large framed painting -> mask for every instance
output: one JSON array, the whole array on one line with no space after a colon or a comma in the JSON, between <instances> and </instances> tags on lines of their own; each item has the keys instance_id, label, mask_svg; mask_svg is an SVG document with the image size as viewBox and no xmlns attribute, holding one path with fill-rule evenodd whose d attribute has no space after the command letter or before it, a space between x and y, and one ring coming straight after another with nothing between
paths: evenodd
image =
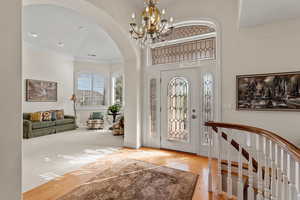
<instances>
[{"instance_id":1,"label":"large framed painting","mask_svg":"<svg viewBox=\"0 0 300 200\"><path fill-rule=\"evenodd\" d=\"M26 101L31 102L56 102L57 100L57 82L46 81L36 80L27 79L26 82Z\"/></svg>"},{"instance_id":2,"label":"large framed painting","mask_svg":"<svg viewBox=\"0 0 300 200\"><path fill-rule=\"evenodd\" d=\"M237 110L277 111L300 111L300 72L289 72L285 73L260 74L252 75L241 75L237 76L236 80L237 88L237 106L236 104Z\"/></svg>"}]
</instances>

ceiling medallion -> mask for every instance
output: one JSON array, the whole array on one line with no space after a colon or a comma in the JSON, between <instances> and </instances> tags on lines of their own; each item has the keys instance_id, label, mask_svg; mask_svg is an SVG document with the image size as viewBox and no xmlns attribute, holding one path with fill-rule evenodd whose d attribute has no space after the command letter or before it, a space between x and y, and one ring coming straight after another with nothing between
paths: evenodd
<instances>
[{"instance_id":1,"label":"ceiling medallion","mask_svg":"<svg viewBox=\"0 0 300 200\"><path fill-rule=\"evenodd\" d=\"M174 28L173 22L174 20L171 16L169 20L166 19L166 13L164 8L161 12L157 6L159 0L145 0L145 7L143 11L140 16L141 16L141 24L137 23L136 21L137 21L135 13L132 14L132 20L130 24L130 31L131 38L136 40L140 43L141 47L144 47L152 43L157 39L159 39L168 35L170 35Z\"/></svg>"}]
</instances>

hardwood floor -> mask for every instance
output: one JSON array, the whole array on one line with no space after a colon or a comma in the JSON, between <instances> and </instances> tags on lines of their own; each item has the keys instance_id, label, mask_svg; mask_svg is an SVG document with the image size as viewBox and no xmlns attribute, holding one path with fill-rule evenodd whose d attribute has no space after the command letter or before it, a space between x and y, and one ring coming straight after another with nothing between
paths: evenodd
<instances>
[{"instance_id":1,"label":"hardwood floor","mask_svg":"<svg viewBox=\"0 0 300 200\"><path fill-rule=\"evenodd\" d=\"M214 195L208 192L208 159L203 157L198 156L191 154L167 150L162 150L147 148L142 148L138 150L128 149L125 148L118 153L112 155L108 155L106 158L108 162L111 156L115 157L117 156L135 159L144 161L159 165L165 166L173 168L191 172L199 175L198 183L197 183L193 198L194 200L220 199ZM68 173L61 177L31 190L23 194L23 200L55 200L73 189L78 186L86 182L97 174L98 172L97 162L85 166L78 170L70 173ZM214 177L216 177L216 163L217 162L213 161L212 172ZM214 179L212 183L215 183ZM212 186L215 188L215 185Z\"/></svg>"}]
</instances>

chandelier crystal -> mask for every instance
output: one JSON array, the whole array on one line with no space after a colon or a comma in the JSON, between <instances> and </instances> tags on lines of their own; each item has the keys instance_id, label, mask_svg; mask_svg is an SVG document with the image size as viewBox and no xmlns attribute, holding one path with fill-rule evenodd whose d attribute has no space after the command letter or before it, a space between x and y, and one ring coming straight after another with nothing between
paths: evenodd
<instances>
[{"instance_id":1,"label":"chandelier crystal","mask_svg":"<svg viewBox=\"0 0 300 200\"><path fill-rule=\"evenodd\" d=\"M159 0L145 0L145 7L143 11L140 16L141 16L141 23L137 23L138 20L135 13L132 14L132 20L130 24L130 31L131 38L136 40L140 43L141 47L143 47L152 43L157 39L159 39L168 35L171 34L174 28L173 21L174 21L173 17L170 17L169 20L166 18L166 12L164 8L161 12L157 6Z\"/></svg>"}]
</instances>

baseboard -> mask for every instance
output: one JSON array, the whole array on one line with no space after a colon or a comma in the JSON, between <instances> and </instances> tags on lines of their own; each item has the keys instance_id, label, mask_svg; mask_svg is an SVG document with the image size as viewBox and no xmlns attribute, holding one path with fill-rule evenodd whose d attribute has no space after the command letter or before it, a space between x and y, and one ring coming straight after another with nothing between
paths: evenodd
<instances>
[{"instance_id":1,"label":"baseboard","mask_svg":"<svg viewBox=\"0 0 300 200\"><path fill-rule=\"evenodd\" d=\"M124 147L135 149L137 149L141 148L141 145L138 145L134 143L129 143L131 142L124 141Z\"/></svg>"}]
</instances>

